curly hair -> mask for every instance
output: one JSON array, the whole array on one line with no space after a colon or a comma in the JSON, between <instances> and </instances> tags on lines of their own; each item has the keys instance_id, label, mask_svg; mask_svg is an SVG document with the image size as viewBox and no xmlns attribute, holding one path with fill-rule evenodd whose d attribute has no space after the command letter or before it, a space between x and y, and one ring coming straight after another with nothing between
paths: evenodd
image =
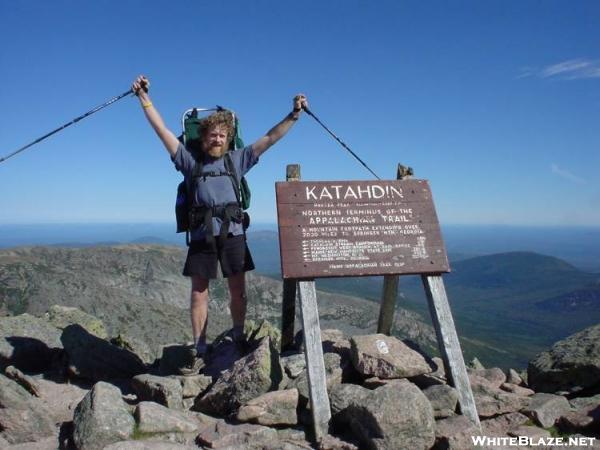
<instances>
[{"instance_id":1,"label":"curly hair","mask_svg":"<svg viewBox=\"0 0 600 450\"><path fill-rule=\"evenodd\" d=\"M227 144L228 148L235 134L233 119L233 114L229 111L218 111L202 119L199 124L198 129L201 137L210 129L217 126L224 128L228 137Z\"/></svg>"}]
</instances>

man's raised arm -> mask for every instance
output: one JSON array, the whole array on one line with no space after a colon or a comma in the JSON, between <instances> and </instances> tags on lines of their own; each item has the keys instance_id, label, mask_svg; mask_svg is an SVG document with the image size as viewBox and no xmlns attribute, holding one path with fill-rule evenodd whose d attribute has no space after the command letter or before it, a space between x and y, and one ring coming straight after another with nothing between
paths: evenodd
<instances>
[{"instance_id":1,"label":"man's raised arm","mask_svg":"<svg viewBox=\"0 0 600 450\"><path fill-rule=\"evenodd\" d=\"M293 100L293 110L281 121L270 130L264 136L260 138L252 145L255 156L258 157L285 135L300 116L303 107L308 107L307 99L304 94L297 94Z\"/></svg>"},{"instance_id":2,"label":"man's raised arm","mask_svg":"<svg viewBox=\"0 0 600 450\"><path fill-rule=\"evenodd\" d=\"M148 89L150 85L149 80L141 74L132 84L132 89L139 99L145 115L148 121L160 139L171 156L174 157L177 151L179 142L175 135L168 129L158 111L154 106L148 94Z\"/></svg>"}]
</instances>

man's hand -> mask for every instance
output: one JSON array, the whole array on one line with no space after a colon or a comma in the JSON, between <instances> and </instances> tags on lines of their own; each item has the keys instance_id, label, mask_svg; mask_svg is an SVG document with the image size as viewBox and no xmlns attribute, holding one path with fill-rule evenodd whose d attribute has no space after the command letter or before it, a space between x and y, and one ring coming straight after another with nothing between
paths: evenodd
<instances>
[{"instance_id":1,"label":"man's hand","mask_svg":"<svg viewBox=\"0 0 600 450\"><path fill-rule=\"evenodd\" d=\"M304 108L308 108L308 102L306 96L301 93L296 95L293 99L293 106L292 117L295 121L299 118L301 113Z\"/></svg>"},{"instance_id":2,"label":"man's hand","mask_svg":"<svg viewBox=\"0 0 600 450\"><path fill-rule=\"evenodd\" d=\"M141 75L137 77L133 83L131 88L134 93L136 96L140 96L140 94L147 94L149 90L150 84L149 80L145 77L145 76Z\"/></svg>"}]
</instances>

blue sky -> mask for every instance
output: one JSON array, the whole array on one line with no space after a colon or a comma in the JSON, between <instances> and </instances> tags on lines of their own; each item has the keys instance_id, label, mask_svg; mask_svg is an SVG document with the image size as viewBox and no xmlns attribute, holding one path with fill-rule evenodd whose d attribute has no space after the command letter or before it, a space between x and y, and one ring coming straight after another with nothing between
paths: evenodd
<instances>
[{"instance_id":1,"label":"blue sky","mask_svg":"<svg viewBox=\"0 0 600 450\"><path fill-rule=\"evenodd\" d=\"M600 126L600 2L471 1L467 2L265 1L194 2L120 1L25 1L0 3L0 157L128 89L135 76L142 73L151 78L151 97L171 129L179 131L181 112L191 106L223 105L235 110L241 118L244 140L251 144L289 111L294 93L306 92L313 112L346 142L381 178L394 178L398 162L414 167L416 177L430 180L440 221L445 224L577 225L600 226ZM174 222L174 196L180 176L144 119L136 100L128 97L5 162L0 163L0 224L83 222ZM253 193L252 217L257 222L276 222L274 182L284 180L286 164L300 163L304 180L359 180L373 177L306 115L282 141L266 153L248 177Z\"/></svg>"}]
</instances>

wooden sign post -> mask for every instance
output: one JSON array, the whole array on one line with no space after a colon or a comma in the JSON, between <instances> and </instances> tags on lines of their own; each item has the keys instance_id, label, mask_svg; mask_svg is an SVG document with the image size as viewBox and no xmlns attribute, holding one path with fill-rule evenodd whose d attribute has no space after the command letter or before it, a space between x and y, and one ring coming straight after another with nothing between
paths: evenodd
<instances>
[{"instance_id":1,"label":"wooden sign post","mask_svg":"<svg viewBox=\"0 0 600 450\"><path fill-rule=\"evenodd\" d=\"M476 409L461 351L445 292L441 274L450 270L428 181L414 179L366 181L334 181L300 182L299 166L288 166L288 182L276 182L279 237L284 291L282 322L282 350L290 345L293 336L295 288L298 283L305 340L305 353L309 378L309 389L316 436L317 440L327 433L327 424L330 418L315 290L313 278L383 275L390 277L388 283L390 292L397 292L397 281L392 277L405 274L418 274L422 276L439 345L449 381L458 391L461 410L474 424L479 425ZM391 324L390 313L380 313L380 329L382 317Z\"/></svg>"}]
</instances>

